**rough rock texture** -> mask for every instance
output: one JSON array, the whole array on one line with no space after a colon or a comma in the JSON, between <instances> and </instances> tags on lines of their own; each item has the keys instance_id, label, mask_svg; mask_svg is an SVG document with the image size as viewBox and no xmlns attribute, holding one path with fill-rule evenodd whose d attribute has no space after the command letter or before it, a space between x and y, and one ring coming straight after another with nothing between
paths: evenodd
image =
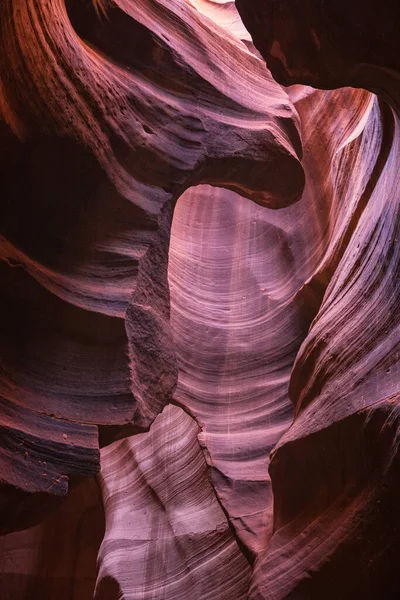
<instances>
[{"instance_id":1,"label":"rough rock texture","mask_svg":"<svg viewBox=\"0 0 400 600\"><path fill-rule=\"evenodd\" d=\"M0 7L1 160L0 177L2 192L0 253L1 263L0 327L2 332L0 383L4 434L0 440L0 476L3 504L14 510L15 490L65 494L70 474L91 474L98 471L97 426L133 425L146 428L172 397L177 375L175 356L169 325L168 252L173 203L185 188L195 183L209 182L235 189L263 205L289 204L300 196L305 178L296 154L300 150L297 117L285 93L272 80L264 65L238 40L215 25L192 7L178 0L97 2L53 0L6 0ZM269 83L274 93L264 93Z\"/></svg>"},{"instance_id":2,"label":"rough rock texture","mask_svg":"<svg viewBox=\"0 0 400 600\"><path fill-rule=\"evenodd\" d=\"M12 599L193 600L394 600L400 596L399 467L399 203L399 102L398 1L327 3L322 0L236 0L247 33L231 0L3 0L0 4L0 486L0 596Z\"/></svg>"}]
</instances>

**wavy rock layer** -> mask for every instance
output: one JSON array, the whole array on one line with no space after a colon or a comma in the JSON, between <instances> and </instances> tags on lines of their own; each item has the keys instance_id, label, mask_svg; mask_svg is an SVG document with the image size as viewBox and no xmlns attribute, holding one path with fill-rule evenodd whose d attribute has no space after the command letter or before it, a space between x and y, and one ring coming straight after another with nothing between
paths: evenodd
<instances>
[{"instance_id":1,"label":"wavy rock layer","mask_svg":"<svg viewBox=\"0 0 400 600\"><path fill-rule=\"evenodd\" d=\"M232 534L225 516L216 498L208 477L207 466L197 439L198 426L181 408L169 405L156 419L149 431L114 443L102 450L101 461L102 465L101 478L106 517L106 531L99 554L99 573L95 596L97 600L164 598L174 600L191 598L198 600L218 598L222 600L245 600L251 571Z\"/></svg>"},{"instance_id":2,"label":"wavy rock layer","mask_svg":"<svg viewBox=\"0 0 400 600\"><path fill-rule=\"evenodd\" d=\"M300 196L305 178L296 153L300 151L296 112L260 61L238 40L203 16L192 6L177 0L97 2L53 0L6 0L0 6L0 91L1 139L0 182L4 199L0 212L0 271L1 277L0 314L1 344L0 393L3 414L0 447L0 479L4 504L15 505L15 493L10 489L65 495L69 474L92 474L99 469L97 426L133 426L146 429L172 396L178 375L169 324L168 251L173 204L184 189L195 183L212 183L237 190L260 204L289 204Z\"/></svg>"},{"instance_id":3,"label":"wavy rock layer","mask_svg":"<svg viewBox=\"0 0 400 600\"><path fill-rule=\"evenodd\" d=\"M263 546L270 525L268 463L269 452L291 422L291 406L287 396L287 386L291 366L301 339L301 318L289 301L299 286L300 269L296 264L280 219L231 192L205 186L190 189L181 197L176 208L172 233L169 269L171 293L171 318L180 374L175 399L193 414L202 429L199 439L211 469L214 487L240 538L254 552ZM280 328L273 325L278 319L281 324Z\"/></svg>"},{"instance_id":4,"label":"wavy rock layer","mask_svg":"<svg viewBox=\"0 0 400 600\"><path fill-rule=\"evenodd\" d=\"M399 102L398 2L387 0L379 3L264 0L235 1L253 40L279 82L295 85L284 92L260 60L230 0L4 0L0 6L0 183L4 200L0 208L0 534L0 591L16 600L32 596L112 599L322 600L399 598L400 533L398 520L399 418L399 203ZM107 526L98 556L99 570L95 586L94 560L103 528L97 485L91 478L67 493L69 476L91 476L99 470ZM316 91L303 84L341 90Z\"/></svg>"},{"instance_id":5,"label":"wavy rock layer","mask_svg":"<svg viewBox=\"0 0 400 600\"><path fill-rule=\"evenodd\" d=\"M398 163L398 136L395 130L394 141L383 170L328 288L321 308L296 360L290 386L296 409L295 423L280 442L271 462L275 499L275 533L270 549L255 571L254 598L284 598L301 593L310 598L319 598L322 592L329 598L377 597L397 598L400 590L397 569L400 547L400 533L396 506L398 490L395 474L399 462L398 445L399 334L397 313L398 293L396 284L398 264L398 184L392 167ZM339 571L349 583L344 591L338 579ZM309 581L309 572L316 573ZM353 557L350 571L349 556ZM352 572L355 564L357 576Z\"/></svg>"},{"instance_id":6,"label":"wavy rock layer","mask_svg":"<svg viewBox=\"0 0 400 600\"><path fill-rule=\"evenodd\" d=\"M236 8L234 0L186 0L186 2L196 8L199 12L213 21L213 22L227 30L234 36L246 42L251 42L252 38L247 30L244 26Z\"/></svg>"},{"instance_id":7,"label":"wavy rock layer","mask_svg":"<svg viewBox=\"0 0 400 600\"><path fill-rule=\"evenodd\" d=\"M379 110L371 95L363 91L318 92L302 89L290 90L302 119L304 130L304 160L307 182L302 200L292 207L277 212L263 209L231 192L205 186L191 189L181 197L175 210L171 241L169 276L171 292L171 319L179 367L179 379L174 398L194 416L203 430L199 438L204 448L216 491L240 538L253 554L264 549L272 529L272 497L268 473L269 453L292 422L292 407L288 394L289 379L295 357L319 306L327 277L350 229L380 148L379 132L370 124L364 135L369 116ZM360 181L358 186L349 187L345 171L359 165ZM332 114L340 114L342 119L331 119Z\"/></svg>"},{"instance_id":8,"label":"wavy rock layer","mask_svg":"<svg viewBox=\"0 0 400 600\"><path fill-rule=\"evenodd\" d=\"M349 181L353 191L363 180L365 188L348 226L309 284L308 289L318 289L322 277L328 284L322 304L296 359L290 383L290 392L295 408L295 421L272 454L270 469L274 493L274 533L269 547L256 564L249 596L252 600L287 598L383 598L394 599L400 595L398 561L400 557L400 535L397 506L399 489L396 473L399 463L399 354L398 295L399 157L399 89L398 40L392 25L398 18L398 4L388 1L378 7L373 3L354 6L344 28L339 27L340 2L321 11L320 3L306 2L301 9L299 3L238 1L238 5L253 35L255 43L280 81L333 87L347 84L362 85L381 94L393 107L375 103L363 125L359 155ZM363 172L361 162L369 167Z\"/></svg>"}]
</instances>

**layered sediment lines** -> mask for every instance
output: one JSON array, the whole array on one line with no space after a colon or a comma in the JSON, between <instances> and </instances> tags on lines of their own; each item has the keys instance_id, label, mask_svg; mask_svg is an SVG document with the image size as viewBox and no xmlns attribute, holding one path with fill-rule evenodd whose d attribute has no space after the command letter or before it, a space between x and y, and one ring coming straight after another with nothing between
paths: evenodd
<instances>
[{"instance_id":1,"label":"layered sediment lines","mask_svg":"<svg viewBox=\"0 0 400 600\"><path fill-rule=\"evenodd\" d=\"M194 7L177 0L96 2L53 0L16 0L0 6L0 83L1 145L0 182L4 199L0 212L1 297L0 302L1 353L0 392L3 409L0 474L4 498L15 497L8 485L21 491L65 494L70 474L93 474L99 469L98 426L134 426L146 429L173 395L178 373L169 323L168 253L173 204L184 189L195 183L212 183L234 189L262 205L290 204L300 196L304 182L296 114L286 95L242 42L201 15Z\"/></svg>"},{"instance_id":2,"label":"layered sediment lines","mask_svg":"<svg viewBox=\"0 0 400 600\"><path fill-rule=\"evenodd\" d=\"M269 552L255 571L255 588L263 592L252 597L289 597L293 589L315 599L327 588L327 598L336 598L339 593L348 599L361 594L368 598L386 597L395 598L398 594L397 562L400 538L396 506L398 494L395 472L398 468L399 367L398 363L399 341L397 272L399 267L398 246L399 209L397 172L399 143L397 118L395 120L394 138L387 160L373 192L327 290L322 306L296 360L290 386L296 409L295 423L277 446L271 465L275 496L275 536ZM336 578L339 570L348 582L344 591ZM349 566L349 555L354 556L352 570L356 564L357 575L353 576ZM307 582L305 574L311 572L316 574Z\"/></svg>"},{"instance_id":3,"label":"layered sediment lines","mask_svg":"<svg viewBox=\"0 0 400 600\"><path fill-rule=\"evenodd\" d=\"M0 7L0 351L0 593L15 600L34 597L110 600L338 600L399 598L400 533L398 519L399 421L399 238L399 56L395 28L400 11L394 0L375 5L271 0L235 0L255 45L255 49L230 0L4 0ZM274 79L257 52L265 57Z\"/></svg>"},{"instance_id":4,"label":"layered sediment lines","mask_svg":"<svg viewBox=\"0 0 400 600\"><path fill-rule=\"evenodd\" d=\"M210 466L214 487L241 540L253 555L265 549L272 531L272 495L268 473L269 453L292 422L292 407L288 393L289 378L297 352L318 309L331 271L361 203L381 147L378 106L372 95L363 91L318 92L304 87L290 90L301 117L304 134L304 164L307 180L302 200L288 209L277 211L266 210L231 192L206 186L193 187L180 198L174 213L169 265L169 278L171 293L171 321L179 368L179 379L174 399L195 417L202 429L199 438ZM356 187L348 184L347 170L357 167L361 178Z\"/></svg>"},{"instance_id":5,"label":"layered sediment lines","mask_svg":"<svg viewBox=\"0 0 400 600\"><path fill-rule=\"evenodd\" d=\"M262 2L236 2L259 50L263 53L275 77L283 83L306 83L321 87L362 86L376 92L391 105L375 101L359 139L358 159L353 155L346 185L352 195L354 189L364 187L364 191L350 218L305 289L317 291L322 282L326 282L322 304L296 359L289 388L295 409L294 422L271 455L270 471L274 493L274 532L268 549L256 562L249 596L252 600L290 598L320 599L397 598L400 592L397 564L400 554L400 535L398 522L399 388L398 350L400 337L398 322L399 130L399 73L397 36L393 35L393 24L398 18L398 3L387 1L378 7L374 3L352 6L345 27L339 25L340 2L321 11L321 4L312 1L301 4ZM340 204L341 215L348 207L348 201ZM342 185L339 190L343 202L347 197Z\"/></svg>"},{"instance_id":6,"label":"layered sediment lines","mask_svg":"<svg viewBox=\"0 0 400 600\"><path fill-rule=\"evenodd\" d=\"M115 442L101 451L101 477L106 519L106 530L99 554L99 572L95 596L96 600L136 599L161 598L175 600L190 598L197 600L218 598L222 600L246 600L251 571L230 530L228 522L217 500L209 478L207 467L198 439L198 427L192 418L178 407L169 405L156 419L148 432Z\"/></svg>"},{"instance_id":7,"label":"layered sediment lines","mask_svg":"<svg viewBox=\"0 0 400 600\"><path fill-rule=\"evenodd\" d=\"M234 0L184 0L189 4L196 8L199 12L211 20L219 26L229 31L234 36L246 42L252 42L251 36L244 26L242 21L236 8Z\"/></svg>"}]
</instances>

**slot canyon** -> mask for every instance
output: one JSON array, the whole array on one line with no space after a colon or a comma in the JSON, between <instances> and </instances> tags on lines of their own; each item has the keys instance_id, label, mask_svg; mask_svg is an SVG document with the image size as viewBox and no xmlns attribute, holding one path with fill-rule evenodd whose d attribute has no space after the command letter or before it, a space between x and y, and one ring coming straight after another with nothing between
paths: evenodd
<instances>
[{"instance_id":1,"label":"slot canyon","mask_svg":"<svg viewBox=\"0 0 400 600\"><path fill-rule=\"evenodd\" d=\"M400 139L400 1L394 0L73 0L0 0L0 600L400 600Z\"/></svg>"}]
</instances>

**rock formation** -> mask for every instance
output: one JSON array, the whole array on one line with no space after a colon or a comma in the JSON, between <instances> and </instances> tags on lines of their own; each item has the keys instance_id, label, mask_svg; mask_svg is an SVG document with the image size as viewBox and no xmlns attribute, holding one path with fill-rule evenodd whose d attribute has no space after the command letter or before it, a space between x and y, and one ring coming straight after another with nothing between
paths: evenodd
<instances>
[{"instance_id":1,"label":"rock formation","mask_svg":"<svg viewBox=\"0 0 400 600\"><path fill-rule=\"evenodd\" d=\"M0 178L3 199L0 218L0 515L0 595L9 599L138 600L322 600L394 599L399 597L400 524L398 515L399 297L397 282L400 217L397 187L399 164L397 2L384 0L381 5L307 0L4 0L0 6Z\"/></svg>"},{"instance_id":2,"label":"rock formation","mask_svg":"<svg viewBox=\"0 0 400 600\"><path fill-rule=\"evenodd\" d=\"M396 35L393 28L400 15L398 3L388 1L378 5L355 2L346 18L345 25L339 23L343 2L328 6L320 2L299 3L237 0L237 4L258 48L277 79L286 84L305 84L329 88L347 85L366 88L379 94L389 105L382 101L371 111L362 134L368 146L360 157L368 170L366 179L361 165L356 163L348 176L352 196L362 180L363 192L351 219L351 226L335 248L331 265L325 264L316 271L310 286L325 286L323 302L295 361L289 388L295 414L293 425L281 439L272 454L270 470L274 494L274 533L269 546L256 563L249 598L398 598L400 591L400 580L397 567L400 547L400 529L397 510L399 487L396 475L399 463L398 439L399 345L398 305L400 296L397 281L399 265L398 235L400 207L398 198L399 146L399 71Z\"/></svg>"},{"instance_id":3,"label":"rock formation","mask_svg":"<svg viewBox=\"0 0 400 600\"><path fill-rule=\"evenodd\" d=\"M123 598L162 598L174 600L190 598L219 598L223 600L240 600L246 598L251 571L230 530L227 519L216 498L208 476L206 463L198 441L198 427L191 417L178 407L170 405L155 420L149 432L115 442L102 450L102 467L101 480L106 516L106 531L99 554L99 576L95 597L99 600L107 600L114 595L117 588Z\"/></svg>"},{"instance_id":4,"label":"rock formation","mask_svg":"<svg viewBox=\"0 0 400 600\"><path fill-rule=\"evenodd\" d=\"M96 427L130 424L146 429L172 396L176 381L175 355L168 322L169 306L167 275L169 240L173 204L185 188L204 181L237 190L263 205L289 204L300 196L305 178L293 145L300 151L295 111L262 65L236 38L216 34L216 26L181 1L109 2L12 0L1 6L2 166L0 178L5 199L1 217L2 292L1 297L2 360L0 390L5 418L1 457L2 483L27 492L66 493L68 476L96 473L99 465ZM229 67L234 56L235 70ZM207 58L212 46L212 62Z\"/></svg>"},{"instance_id":5,"label":"rock formation","mask_svg":"<svg viewBox=\"0 0 400 600\"><path fill-rule=\"evenodd\" d=\"M104 514L99 483L92 477L75 482L61 506L54 510L37 526L0 536L0 583L1 597L10 600L16 599L67 600L81 598L93 598L96 580L96 566L98 551L104 535Z\"/></svg>"},{"instance_id":6,"label":"rock formation","mask_svg":"<svg viewBox=\"0 0 400 600\"><path fill-rule=\"evenodd\" d=\"M368 172L379 148L371 144L370 128L360 136L358 130L361 118L365 122L377 110L372 96L368 92L349 89L332 93L308 91L308 96L297 99L296 104L308 135L304 135L304 160L307 182L302 199L292 207L278 211L268 211L229 191L203 186L192 188L179 199L175 212L171 243L169 270L171 293L171 317L179 369L179 380L174 399L194 416L202 428L200 439L211 469L214 486L242 541L255 554L264 547L272 526L272 500L268 471L269 453L292 422L292 409L288 394L289 378L295 358L319 303L319 291L313 283L314 272L328 269L362 199L363 187L350 188L346 172L337 173L332 164L334 157L351 168L353 159L369 145L372 160L359 168L364 180L368 180ZM338 124L330 119L331 113L343 111L349 103L352 107ZM340 212L342 203L348 205Z\"/></svg>"}]
</instances>

